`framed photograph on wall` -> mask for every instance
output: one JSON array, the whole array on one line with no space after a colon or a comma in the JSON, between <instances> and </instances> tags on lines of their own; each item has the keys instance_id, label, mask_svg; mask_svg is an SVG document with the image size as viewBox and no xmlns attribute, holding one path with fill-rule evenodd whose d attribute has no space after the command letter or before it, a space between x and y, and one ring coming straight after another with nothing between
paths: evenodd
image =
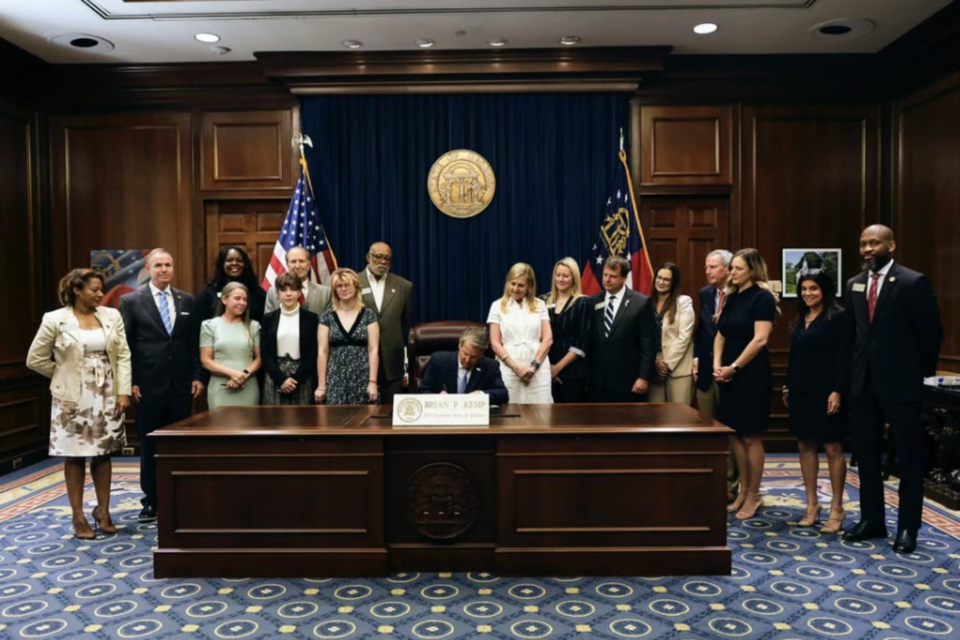
<instances>
[{"instance_id":1,"label":"framed photograph on wall","mask_svg":"<svg viewBox=\"0 0 960 640\"><path fill-rule=\"evenodd\" d=\"M835 291L838 298L842 293L842 275L841 271L842 259L842 249L784 248L782 252L782 298L794 298L798 296L797 279L806 272L818 270L826 271L833 282Z\"/></svg>"}]
</instances>

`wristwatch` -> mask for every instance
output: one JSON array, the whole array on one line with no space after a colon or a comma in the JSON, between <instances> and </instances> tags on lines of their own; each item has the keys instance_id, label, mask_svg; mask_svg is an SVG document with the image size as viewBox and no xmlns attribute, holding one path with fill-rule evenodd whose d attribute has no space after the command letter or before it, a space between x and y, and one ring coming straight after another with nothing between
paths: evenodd
<instances>
[{"instance_id":1,"label":"wristwatch","mask_svg":"<svg viewBox=\"0 0 960 640\"><path fill-rule=\"evenodd\" d=\"M739 373L742 368L737 362L733 362L731 366L734 371L734 373Z\"/></svg>"},{"instance_id":2,"label":"wristwatch","mask_svg":"<svg viewBox=\"0 0 960 640\"><path fill-rule=\"evenodd\" d=\"M539 367L543 364L541 362L535 359L531 361L531 365L535 370L541 368Z\"/></svg>"},{"instance_id":3,"label":"wristwatch","mask_svg":"<svg viewBox=\"0 0 960 640\"><path fill-rule=\"evenodd\" d=\"M249 371L247 369L243 369L242 372L244 375L249 377L251 375Z\"/></svg>"}]
</instances>

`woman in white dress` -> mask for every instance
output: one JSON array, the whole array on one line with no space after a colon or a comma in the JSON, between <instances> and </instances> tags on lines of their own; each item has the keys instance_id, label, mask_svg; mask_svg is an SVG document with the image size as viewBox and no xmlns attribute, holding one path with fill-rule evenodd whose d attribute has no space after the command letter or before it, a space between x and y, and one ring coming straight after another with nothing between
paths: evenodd
<instances>
[{"instance_id":1,"label":"woman in white dress","mask_svg":"<svg viewBox=\"0 0 960 640\"><path fill-rule=\"evenodd\" d=\"M126 444L123 421L131 390L131 357L121 316L116 309L98 306L104 295L104 276L91 269L74 269L60 281L59 296L64 308L44 314L40 329L30 347L26 363L29 368L49 378L52 398L49 455L64 457L64 470L75 535L78 539L93 539L95 534L83 512L83 498L85 479L85 458L89 457L97 504L92 513L94 526L107 535L118 532L110 517L110 501L112 465L110 455Z\"/></svg>"},{"instance_id":2,"label":"woman in white dress","mask_svg":"<svg viewBox=\"0 0 960 640\"><path fill-rule=\"evenodd\" d=\"M534 270L526 263L517 263L508 272L502 298L493 302L487 319L490 329L491 347L501 361L501 375L508 390L510 403L522 404L552 403L549 352L553 339L546 303L536 298L536 284Z\"/></svg>"}]
</instances>

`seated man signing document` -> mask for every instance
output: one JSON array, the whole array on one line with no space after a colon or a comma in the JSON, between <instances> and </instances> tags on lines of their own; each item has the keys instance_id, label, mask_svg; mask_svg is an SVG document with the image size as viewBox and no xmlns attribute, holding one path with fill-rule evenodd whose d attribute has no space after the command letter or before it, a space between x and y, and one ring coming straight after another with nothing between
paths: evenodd
<instances>
[{"instance_id":1,"label":"seated man signing document","mask_svg":"<svg viewBox=\"0 0 960 640\"><path fill-rule=\"evenodd\" d=\"M482 356L489 344L489 339L485 330L481 328L469 328L462 333L459 343L459 351L434 352L431 357L419 390L420 393L487 393L490 397L490 404L501 405L508 402L508 393L501 376L499 362Z\"/></svg>"}]
</instances>

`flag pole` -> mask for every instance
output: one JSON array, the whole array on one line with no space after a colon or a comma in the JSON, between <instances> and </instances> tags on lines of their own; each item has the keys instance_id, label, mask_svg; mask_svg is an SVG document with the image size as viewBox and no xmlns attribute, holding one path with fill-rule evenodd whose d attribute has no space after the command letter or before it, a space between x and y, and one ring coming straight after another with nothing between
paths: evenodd
<instances>
[{"instance_id":1,"label":"flag pole","mask_svg":"<svg viewBox=\"0 0 960 640\"><path fill-rule=\"evenodd\" d=\"M639 201L635 195L629 167L627 163L627 155L623 148L624 142L623 131L621 127L620 132L620 146L619 157L626 175L630 196L632 199L636 225L640 235L641 243L644 249L643 254L652 275L655 279L656 275L653 272L652 264L650 260L649 248L645 240L639 216Z\"/></svg>"},{"instance_id":2,"label":"flag pole","mask_svg":"<svg viewBox=\"0 0 960 640\"><path fill-rule=\"evenodd\" d=\"M310 191L314 196L314 201L316 201L315 193L310 176L307 162L305 156L304 144L312 148L313 144L311 138L301 133L293 141L299 145L300 157L299 161L305 176L307 185ZM338 269L338 263L334 252L325 233L325 229L320 229L323 233L325 242L328 250L333 261L334 269Z\"/></svg>"}]
</instances>

